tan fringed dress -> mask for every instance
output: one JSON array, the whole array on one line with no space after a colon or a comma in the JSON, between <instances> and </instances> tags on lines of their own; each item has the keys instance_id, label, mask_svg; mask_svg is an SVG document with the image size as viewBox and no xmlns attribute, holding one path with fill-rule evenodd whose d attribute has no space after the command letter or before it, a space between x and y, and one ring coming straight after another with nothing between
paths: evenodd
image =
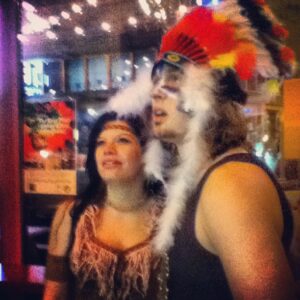
<instances>
[{"instance_id":1,"label":"tan fringed dress","mask_svg":"<svg viewBox=\"0 0 300 300\"><path fill-rule=\"evenodd\" d=\"M75 232L75 239L71 250L69 259L56 257L49 255L48 257L46 277L48 280L72 282L70 290L71 295L70 299L87 299L91 300L98 299L115 300L120 299L124 300L155 299L161 299L159 295L162 291L161 283L158 275L160 268L160 258L152 253L151 236L144 241L124 251L115 249L98 240L95 235L95 223L96 217L99 207L95 205L90 205L85 209L78 222ZM159 206L154 201L149 212L149 225L153 229L160 210Z\"/></svg>"}]
</instances>

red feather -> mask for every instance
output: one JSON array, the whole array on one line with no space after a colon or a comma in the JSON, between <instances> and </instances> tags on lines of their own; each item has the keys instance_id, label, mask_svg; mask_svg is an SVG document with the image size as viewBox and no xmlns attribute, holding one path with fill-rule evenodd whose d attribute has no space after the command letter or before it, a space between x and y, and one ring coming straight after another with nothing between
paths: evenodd
<instances>
[{"instance_id":1,"label":"red feather","mask_svg":"<svg viewBox=\"0 0 300 300\"><path fill-rule=\"evenodd\" d=\"M248 80L252 78L256 64L256 51L254 47L254 46L248 44L246 45L241 45L237 55L237 60L235 65L235 69L241 80Z\"/></svg>"},{"instance_id":2,"label":"red feather","mask_svg":"<svg viewBox=\"0 0 300 300\"><path fill-rule=\"evenodd\" d=\"M261 6L266 4L266 1L264 0L255 0L254 2L259 5L261 5Z\"/></svg>"},{"instance_id":3,"label":"red feather","mask_svg":"<svg viewBox=\"0 0 300 300\"><path fill-rule=\"evenodd\" d=\"M288 30L281 25L279 24L275 24L272 29L273 34L278 37L284 39L288 38L289 34Z\"/></svg>"},{"instance_id":4,"label":"red feather","mask_svg":"<svg viewBox=\"0 0 300 300\"><path fill-rule=\"evenodd\" d=\"M200 7L195 9L187 15L166 34L163 38L160 53L162 54L171 51L176 52L189 58L197 62L206 61L208 55L210 60L220 54L222 54L232 50L236 45L234 37L234 28L229 21L223 21L221 22L214 19L212 10Z\"/></svg>"},{"instance_id":5,"label":"red feather","mask_svg":"<svg viewBox=\"0 0 300 300\"><path fill-rule=\"evenodd\" d=\"M281 59L286 62L294 62L295 60L295 52L290 48L285 46L280 49Z\"/></svg>"}]
</instances>

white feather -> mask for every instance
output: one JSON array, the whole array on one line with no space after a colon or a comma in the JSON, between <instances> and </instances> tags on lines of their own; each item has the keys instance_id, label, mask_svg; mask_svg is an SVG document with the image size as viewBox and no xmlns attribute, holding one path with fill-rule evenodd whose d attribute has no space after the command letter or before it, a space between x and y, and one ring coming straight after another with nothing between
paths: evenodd
<instances>
[{"instance_id":1,"label":"white feather","mask_svg":"<svg viewBox=\"0 0 300 300\"><path fill-rule=\"evenodd\" d=\"M108 111L112 110L116 112L120 115L124 115L132 113L133 114L141 114L148 104L149 106L151 102L150 94L152 86L150 71L149 69L143 69L137 77L135 81L133 82L127 87L121 90L114 96L110 99L105 109Z\"/></svg>"},{"instance_id":2,"label":"white feather","mask_svg":"<svg viewBox=\"0 0 300 300\"><path fill-rule=\"evenodd\" d=\"M163 172L162 167L163 169L164 154L165 156L164 151L160 142L160 141L154 139L149 142L146 149L143 157L144 163L144 171L146 175L146 177L149 177L153 176L157 179L158 179L164 183Z\"/></svg>"},{"instance_id":3,"label":"white feather","mask_svg":"<svg viewBox=\"0 0 300 300\"><path fill-rule=\"evenodd\" d=\"M186 208L186 204L192 192L196 186L211 160L209 156L206 142L202 139L203 135L204 126L206 122L213 110L214 100L213 92L214 80L211 74L208 70L190 65L186 74L185 80L182 87L182 96L183 100L182 105L183 109L192 110L192 114L188 126L188 132L179 150L180 158L179 164L173 171L169 182L167 188L168 193L165 208L158 222L158 230L153 242L154 248L157 252L163 252L169 249L173 245L175 232L179 228Z\"/></svg>"}]
</instances>

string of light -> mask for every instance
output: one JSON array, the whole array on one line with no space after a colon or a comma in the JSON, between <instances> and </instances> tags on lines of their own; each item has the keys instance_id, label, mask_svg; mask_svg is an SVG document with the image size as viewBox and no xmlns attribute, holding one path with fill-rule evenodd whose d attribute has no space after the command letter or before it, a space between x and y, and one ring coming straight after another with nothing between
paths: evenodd
<instances>
[{"instance_id":1,"label":"string of light","mask_svg":"<svg viewBox=\"0 0 300 300\"><path fill-rule=\"evenodd\" d=\"M25 21L21 31L22 33L18 35L18 39L22 42L25 43L29 41L29 36L36 34L44 34L48 39L57 40L59 37L53 28L54 27L62 26L62 21L72 20L72 14L83 15L87 7L87 6L98 7L98 0L86 0L86 3L73 3L70 7L70 11L62 10L59 15L53 15L46 18L39 16L36 7L25 1L22 2L22 7L24 11ZM167 11L171 8L166 5L169 1L155 0L137 0L143 12L147 17L151 17L161 22L167 22ZM183 1L174 1L174 9L177 16L184 15L187 11L187 6L183 4ZM220 0L196 0L193 4L200 5L216 5ZM104 21L99 25L99 29L109 33L113 31L112 25L106 21ZM129 16L127 20L129 25L137 29L139 22L135 16ZM74 26L74 33L79 36L85 36L85 29L78 24Z\"/></svg>"}]
</instances>

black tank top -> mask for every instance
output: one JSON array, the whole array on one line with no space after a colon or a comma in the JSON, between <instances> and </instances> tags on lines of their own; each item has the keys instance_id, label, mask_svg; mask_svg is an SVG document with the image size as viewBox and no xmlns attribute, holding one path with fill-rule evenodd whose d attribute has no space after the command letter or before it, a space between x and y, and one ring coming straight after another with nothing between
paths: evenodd
<instances>
[{"instance_id":1,"label":"black tank top","mask_svg":"<svg viewBox=\"0 0 300 300\"><path fill-rule=\"evenodd\" d=\"M169 266L170 270L168 284L170 300L197 300L201 299L208 300L222 300L233 299L225 275L222 265L218 257L209 252L200 245L196 238L195 231L195 213L199 198L204 184L213 170L226 163L232 161L252 163L262 168L269 176L277 190L280 199L284 222L284 228L282 238L283 246L287 252L292 238L293 224L292 215L286 198L283 191L270 170L257 158L253 155L246 153L240 153L228 156L222 159L210 167L203 176L195 191L187 203L186 210L180 229L175 233L175 245L170 249L169 258Z\"/></svg>"}]
</instances>

